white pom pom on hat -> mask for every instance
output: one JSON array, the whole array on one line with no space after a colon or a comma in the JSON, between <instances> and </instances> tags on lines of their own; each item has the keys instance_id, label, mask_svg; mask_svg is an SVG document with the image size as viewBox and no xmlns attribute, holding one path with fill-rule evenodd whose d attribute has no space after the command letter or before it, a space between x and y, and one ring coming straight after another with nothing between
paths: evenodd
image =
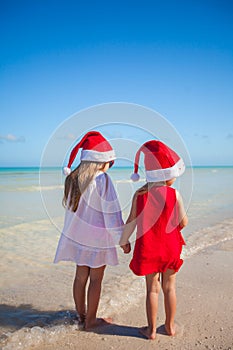
<instances>
[{"instance_id":1,"label":"white pom pom on hat","mask_svg":"<svg viewBox=\"0 0 233 350\"><path fill-rule=\"evenodd\" d=\"M63 169L63 173L66 177L67 176L71 173L71 169L67 167L64 167Z\"/></svg>"},{"instance_id":2,"label":"white pom pom on hat","mask_svg":"<svg viewBox=\"0 0 233 350\"><path fill-rule=\"evenodd\" d=\"M130 178L133 182L139 181L140 177L138 173L133 173Z\"/></svg>"},{"instance_id":3,"label":"white pom pom on hat","mask_svg":"<svg viewBox=\"0 0 233 350\"><path fill-rule=\"evenodd\" d=\"M185 166L183 160L178 156L176 152L160 141L156 140L152 140L145 143L140 147L135 156L134 168L134 172L131 176L132 181L138 181L140 177L138 174L138 169L140 154L142 151L144 154L144 162L146 173L146 178L147 182L154 182L167 181L173 178L178 177L183 174L185 170Z\"/></svg>"},{"instance_id":4,"label":"white pom pom on hat","mask_svg":"<svg viewBox=\"0 0 233 350\"><path fill-rule=\"evenodd\" d=\"M110 162L113 164L116 158L115 153L110 144L103 136L100 132L96 131L90 131L84 135L80 142L75 146L71 152L69 159L68 165L63 168L63 172L67 177L71 172L71 166L74 161L77 154L80 148L82 149L80 160L90 161L97 162L101 162L105 163Z\"/></svg>"}]
</instances>

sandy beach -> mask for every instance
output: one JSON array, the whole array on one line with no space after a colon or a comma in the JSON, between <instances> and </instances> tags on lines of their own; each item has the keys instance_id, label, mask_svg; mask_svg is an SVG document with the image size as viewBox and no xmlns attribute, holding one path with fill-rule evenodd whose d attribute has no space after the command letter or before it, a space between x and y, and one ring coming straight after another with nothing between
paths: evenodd
<instances>
[{"instance_id":1,"label":"sandy beach","mask_svg":"<svg viewBox=\"0 0 233 350\"><path fill-rule=\"evenodd\" d=\"M69 324L59 332L59 327L54 331L49 327L37 327L30 328L20 327L8 340L7 336L2 337L2 349L54 350L79 349L85 350L104 349L150 349L154 348L165 349L221 349L228 350L233 349L232 323L233 315L233 297L232 293L233 277L233 240L229 240L203 250L186 260L177 277L177 297L178 301L176 322L178 331L176 336L170 337L165 334L163 325L164 317L162 292L160 296L158 319L157 338L153 341L145 339L139 332L139 328L146 325L145 298L141 299L125 313L123 309L113 315L104 315L113 317L113 324L90 332L79 330L76 324ZM20 344L19 338L21 340L24 333L24 344ZM42 298L40 291L35 298ZM2 325L5 319L0 319ZM62 293L58 291L60 298ZM68 296L63 295L64 299Z\"/></svg>"}]
</instances>

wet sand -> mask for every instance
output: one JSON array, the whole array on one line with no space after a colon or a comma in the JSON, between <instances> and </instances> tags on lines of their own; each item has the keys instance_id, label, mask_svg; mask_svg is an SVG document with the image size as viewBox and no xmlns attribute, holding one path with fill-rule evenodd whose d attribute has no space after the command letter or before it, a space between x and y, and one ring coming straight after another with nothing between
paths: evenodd
<instances>
[{"instance_id":1,"label":"wet sand","mask_svg":"<svg viewBox=\"0 0 233 350\"><path fill-rule=\"evenodd\" d=\"M146 325L145 298L141 299L128 310L121 309L114 315L106 314L106 316L113 316L113 324L90 332L86 332L78 329L77 325L67 325L64 332L64 314L62 320L61 333L58 326L54 332L52 327L43 327L43 323L32 328L27 328L19 326L19 330L9 337L2 337L2 349L55 350L79 349L84 350L104 349L133 350L158 348L164 349L221 349L228 350L233 349L233 338L232 334L233 318L233 295L232 291L233 281L233 240L229 240L204 250L186 260L177 277L177 315L176 320L178 328L177 336L171 337L167 336L164 331L164 317L162 292L160 296L157 329L157 338L153 341L145 339L139 332L139 328ZM38 294L38 303L42 303L42 295ZM24 344L20 344L19 339L24 339ZM19 308L15 308L15 312L19 312ZM33 312L29 307L28 312ZM11 322L15 322L12 317Z\"/></svg>"}]
</instances>

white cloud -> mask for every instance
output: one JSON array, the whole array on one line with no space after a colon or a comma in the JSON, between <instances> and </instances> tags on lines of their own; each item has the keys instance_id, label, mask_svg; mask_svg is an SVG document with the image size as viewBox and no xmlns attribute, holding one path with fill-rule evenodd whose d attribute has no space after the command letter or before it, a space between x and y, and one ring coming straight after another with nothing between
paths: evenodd
<instances>
[{"instance_id":1,"label":"white cloud","mask_svg":"<svg viewBox=\"0 0 233 350\"><path fill-rule=\"evenodd\" d=\"M19 136L19 137L12 134L8 134L6 135L0 135L0 139L1 141L16 142L16 143L19 142L25 142L25 137L23 136Z\"/></svg>"}]
</instances>

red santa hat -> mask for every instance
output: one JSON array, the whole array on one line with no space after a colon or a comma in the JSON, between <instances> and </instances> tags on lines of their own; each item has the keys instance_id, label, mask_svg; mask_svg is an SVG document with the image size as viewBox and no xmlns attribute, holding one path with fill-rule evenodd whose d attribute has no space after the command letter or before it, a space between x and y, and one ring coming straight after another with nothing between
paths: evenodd
<instances>
[{"instance_id":1,"label":"red santa hat","mask_svg":"<svg viewBox=\"0 0 233 350\"><path fill-rule=\"evenodd\" d=\"M155 182L166 181L179 176L183 174L185 167L183 160L170 148L160 141L155 140L151 140L143 144L136 153L134 167L134 172L130 178L134 181L138 181L139 179L138 169L140 154L142 151L144 154L144 161L146 173L146 178L147 182Z\"/></svg>"},{"instance_id":2,"label":"red santa hat","mask_svg":"<svg viewBox=\"0 0 233 350\"><path fill-rule=\"evenodd\" d=\"M113 162L116 158L115 153L110 144L101 134L100 132L95 131L91 131L84 135L84 136L79 143L75 146L71 152L68 163L67 167L63 167L63 173L68 176L71 172L71 166L80 148L82 148L80 160L83 160L93 162Z\"/></svg>"}]
</instances>

